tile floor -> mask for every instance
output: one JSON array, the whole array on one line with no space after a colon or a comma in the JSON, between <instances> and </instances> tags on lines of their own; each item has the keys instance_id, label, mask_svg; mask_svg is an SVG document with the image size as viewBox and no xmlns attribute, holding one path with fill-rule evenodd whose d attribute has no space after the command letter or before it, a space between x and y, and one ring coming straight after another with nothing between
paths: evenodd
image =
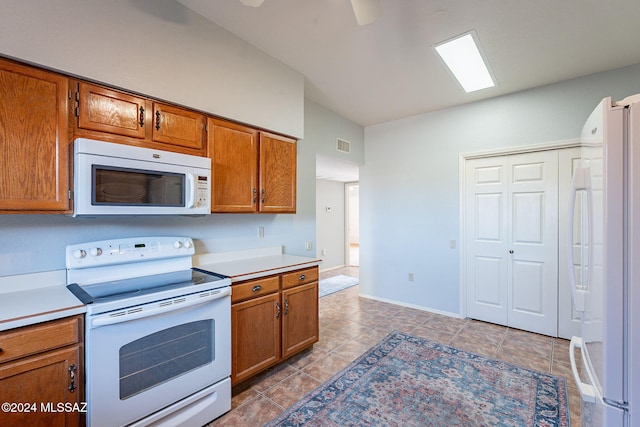
<instances>
[{"instance_id":1,"label":"tile floor","mask_svg":"<svg viewBox=\"0 0 640 427\"><path fill-rule=\"evenodd\" d=\"M358 286L320 298L320 341L310 349L233 388L232 410L206 427L231 426L260 426L278 415L316 387L320 385L393 330L397 330L430 339L468 351L566 377L569 394L571 427L580 426L580 398L573 382L568 352L569 346L568 341L468 319L459 319L364 298L358 296ZM358 267L349 267L320 274L320 279L337 274L358 275Z\"/></svg>"}]
</instances>

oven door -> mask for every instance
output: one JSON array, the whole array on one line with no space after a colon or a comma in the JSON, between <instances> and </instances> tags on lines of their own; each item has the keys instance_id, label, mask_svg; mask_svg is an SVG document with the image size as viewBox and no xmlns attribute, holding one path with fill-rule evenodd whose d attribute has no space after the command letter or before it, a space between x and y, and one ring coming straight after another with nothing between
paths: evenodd
<instances>
[{"instance_id":1,"label":"oven door","mask_svg":"<svg viewBox=\"0 0 640 427\"><path fill-rule=\"evenodd\" d=\"M231 369L230 340L230 287L213 290L117 311L102 314L88 315L86 343L88 424L92 426L117 426L126 425L146 417L230 376Z\"/></svg>"}]
</instances>

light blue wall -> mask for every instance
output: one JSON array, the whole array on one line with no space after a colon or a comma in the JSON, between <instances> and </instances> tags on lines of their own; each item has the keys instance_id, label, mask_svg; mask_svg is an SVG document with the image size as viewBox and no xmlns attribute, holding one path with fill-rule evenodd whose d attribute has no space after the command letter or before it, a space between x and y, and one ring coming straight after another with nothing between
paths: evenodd
<instances>
[{"instance_id":1,"label":"light blue wall","mask_svg":"<svg viewBox=\"0 0 640 427\"><path fill-rule=\"evenodd\" d=\"M365 136L363 127L339 115L332 111L309 100L305 100L305 139L311 142L316 149L316 154L352 162L362 166L365 160ZM351 142L351 153L347 154L336 151L336 137Z\"/></svg>"},{"instance_id":2,"label":"light blue wall","mask_svg":"<svg viewBox=\"0 0 640 427\"><path fill-rule=\"evenodd\" d=\"M364 163L365 153L364 128L313 102L306 99L305 104L305 143L314 147L317 155L337 159L341 161L350 161L360 166ZM343 266L345 262L345 249L344 184L336 181L318 180L316 188L317 193L316 202L316 243L315 247L317 255L323 259L322 270ZM338 137L351 142L351 155L336 151L336 141ZM324 209L329 204L335 208L330 214ZM326 255L321 255L321 249L326 249Z\"/></svg>"},{"instance_id":3,"label":"light blue wall","mask_svg":"<svg viewBox=\"0 0 640 427\"><path fill-rule=\"evenodd\" d=\"M640 64L613 71L598 74L514 94L365 128L366 153L364 166L360 170L360 207L361 245L360 290L363 294L449 313L460 313L459 275L459 225L458 162L460 153L578 138L583 124L592 110L603 97L610 96L619 99L640 91ZM456 249L450 249L450 240L456 240ZM414 282L408 281L408 273L414 273Z\"/></svg>"}]
</instances>

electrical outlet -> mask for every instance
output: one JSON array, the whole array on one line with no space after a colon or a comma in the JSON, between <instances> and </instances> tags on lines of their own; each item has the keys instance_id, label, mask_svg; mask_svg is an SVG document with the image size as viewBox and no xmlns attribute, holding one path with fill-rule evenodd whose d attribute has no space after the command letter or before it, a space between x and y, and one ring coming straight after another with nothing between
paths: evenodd
<instances>
[{"instance_id":1,"label":"electrical outlet","mask_svg":"<svg viewBox=\"0 0 640 427\"><path fill-rule=\"evenodd\" d=\"M259 226L258 229L258 238L264 238L264 228L263 226Z\"/></svg>"},{"instance_id":2,"label":"electrical outlet","mask_svg":"<svg viewBox=\"0 0 640 427\"><path fill-rule=\"evenodd\" d=\"M305 241L305 250L307 251L311 251L313 246L311 241L307 241L306 243Z\"/></svg>"},{"instance_id":3,"label":"electrical outlet","mask_svg":"<svg viewBox=\"0 0 640 427\"><path fill-rule=\"evenodd\" d=\"M326 249L322 249L321 251L321 255L324 256L326 256Z\"/></svg>"},{"instance_id":4,"label":"electrical outlet","mask_svg":"<svg viewBox=\"0 0 640 427\"><path fill-rule=\"evenodd\" d=\"M451 249L455 249L456 247L456 240L450 240L450 247Z\"/></svg>"},{"instance_id":5,"label":"electrical outlet","mask_svg":"<svg viewBox=\"0 0 640 427\"><path fill-rule=\"evenodd\" d=\"M408 281L413 282L414 280L414 273L409 273L408 276Z\"/></svg>"}]
</instances>

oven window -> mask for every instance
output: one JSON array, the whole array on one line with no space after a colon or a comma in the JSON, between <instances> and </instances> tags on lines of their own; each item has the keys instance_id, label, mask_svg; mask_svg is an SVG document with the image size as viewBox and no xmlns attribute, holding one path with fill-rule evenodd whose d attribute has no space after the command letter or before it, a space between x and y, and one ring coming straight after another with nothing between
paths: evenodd
<instances>
[{"instance_id":1,"label":"oven window","mask_svg":"<svg viewBox=\"0 0 640 427\"><path fill-rule=\"evenodd\" d=\"M185 206L185 174L141 170L98 165L93 165L93 185L92 204L97 205L126 206Z\"/></svg>"},{"instance_id":2,"label":"oven window","mask_svg":"<svg viewBox=\"0 0 640 427\"><path fill-rule=\"evenodd\" d=\"M120 381L120 399L124 400L132 396L183 374L212 362L215 358L214 340L213 340L215 321L211 319L187 323L169 328L146 336L121 347L119 353Z\"/></svg>"}]
</instances>

